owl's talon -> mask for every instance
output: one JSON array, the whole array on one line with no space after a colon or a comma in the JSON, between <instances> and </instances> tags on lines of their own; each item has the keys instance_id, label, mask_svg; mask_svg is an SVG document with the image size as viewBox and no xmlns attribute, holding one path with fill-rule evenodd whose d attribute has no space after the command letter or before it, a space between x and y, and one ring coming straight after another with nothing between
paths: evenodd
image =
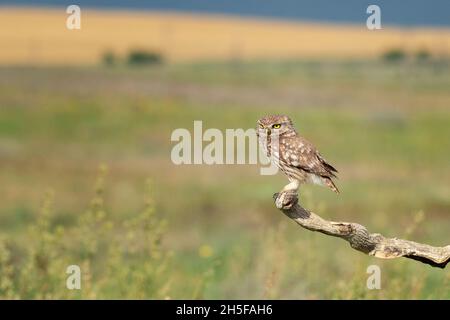
<instances>
[{"instance_id":1,"label":"owl's talon","mask_svg":"<svg viewBox=\"0 0 450 320\"><path fill-rule=\"evenodd\" d=\"M294 205L298 203L298 197L296 193L294 192L280 192L282 193L278 193L274 194L275 200L275 204L278 209L288 210L292 208Z\"/></svg>"}]
</instances>

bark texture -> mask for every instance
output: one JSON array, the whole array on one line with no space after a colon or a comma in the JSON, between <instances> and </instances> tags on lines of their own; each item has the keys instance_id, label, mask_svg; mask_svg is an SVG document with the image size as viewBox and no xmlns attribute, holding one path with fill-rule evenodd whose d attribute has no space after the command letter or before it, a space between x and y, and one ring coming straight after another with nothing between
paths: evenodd
<instances>
[{"instance_id":1,"label":"bark texture","mask_svg":"<svg viewBox=\"0 0 450 320\"><path fill-rule=\"evenodd\" d=\"M445 268L450 259L450 245L439 247L396 238L389 238L377 233L370 233L367 228L359 224L350 222L338 222L325 220L316 214L305 209L298 204L298 197L296 193L290 192L281 192L274 195L275 204L284 214L293 220L302 227L309 230L319 232L327 235L341 238L347 241L352 248L367 254L378 258L389 259L403 257L419 261L432 266L441 268Z\"/></svg>"}]
</instances>

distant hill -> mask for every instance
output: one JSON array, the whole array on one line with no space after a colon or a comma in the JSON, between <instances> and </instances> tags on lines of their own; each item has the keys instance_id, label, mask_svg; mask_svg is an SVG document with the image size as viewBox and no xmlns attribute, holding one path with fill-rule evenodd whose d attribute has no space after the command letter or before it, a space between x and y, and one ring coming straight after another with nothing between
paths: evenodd
<instances>
[{"instance_id":1,"label":"distant hill","mask_svg":"<svg viewBox=\"0 0 450 320\"><path fill-rule=\"evenodd\" d=\"M105 55L117 57L123 62L132 49L160 55L168 62L185 62L212 60L223 61L266 59L343 59L352 58L365 59L378 58L389 50L400 49L414 57L421 49L435 57L450 57L450 29L434 28L399 28L385 25L382 30L369 31L364 23L351 25L335 24L311 23L211 15L207 14L199 15L149 11L132 11L82 10L81 19L81 30L68 30L65 23L66 13L64 8L55 9L33 8L0 8L0 19L2 27L0 31L0 64L23 64L42 65L57 64L72 65L99 64Z\"/></svg>"},{"instance_id":2,"label":"distant hill","mask_svg":"<svg viewBox=\"0 0 450 320\"><path fill-rule=\"evenodd\" d=\"M450 26L450 0L435 0L431 1L419 0L346 0L342 1L332 0L152 0L148 1L136 0L79 0L74 2L82 7L132 9L171 10L186 12L229 14L245 16L268 17L280 19L322 21L320 22L363 23L366 17L365 12L368 5L377 3L382 9L382 18L384 23L406 26ZM18 0L10 1L0 1L0 4L44 6L66 6L72 2L64 0Z\"/></svg>"}]
</instances>

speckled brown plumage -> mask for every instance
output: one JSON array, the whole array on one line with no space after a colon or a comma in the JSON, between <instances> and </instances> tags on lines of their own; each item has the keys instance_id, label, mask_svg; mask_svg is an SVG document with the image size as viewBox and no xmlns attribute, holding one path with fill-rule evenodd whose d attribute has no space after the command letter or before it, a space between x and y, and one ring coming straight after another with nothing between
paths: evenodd
<instances>
[{"instance_id":1,"label":"speckled brown plumage","mask_svg":"<svg viewBox=\"0 0 450 320\"><path fill-rule=\"evenodd\" d=\"M309 183L324 185L328 187L335 192L340 193L333 181L336 176L337 170L322 157L314 145L297 133L290 118L284 115L269 115L258 120L258 125L257 132L260 144L266 154L287 176L291 183L285 187L285 190L292 189L298 189L300 184Z\"/></svg>"}]
</instances>

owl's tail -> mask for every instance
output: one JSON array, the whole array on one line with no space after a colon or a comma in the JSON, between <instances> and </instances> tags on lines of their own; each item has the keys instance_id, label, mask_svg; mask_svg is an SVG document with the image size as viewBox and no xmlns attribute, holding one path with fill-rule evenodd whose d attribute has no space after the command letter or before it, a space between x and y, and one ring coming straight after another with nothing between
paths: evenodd
<instances>
[{"instance_id":1,"label":"owl's tail","mask_svg":"<svg viewBox=\"0 0 450 320\"><path fill-rule=\"evenodd\" d=\"M325 177L323 177L323 180L326 186L327 186L333 191L337 194L341 193L340 192L334 183L331 178Z\"/></svg>"}]
</instances>

